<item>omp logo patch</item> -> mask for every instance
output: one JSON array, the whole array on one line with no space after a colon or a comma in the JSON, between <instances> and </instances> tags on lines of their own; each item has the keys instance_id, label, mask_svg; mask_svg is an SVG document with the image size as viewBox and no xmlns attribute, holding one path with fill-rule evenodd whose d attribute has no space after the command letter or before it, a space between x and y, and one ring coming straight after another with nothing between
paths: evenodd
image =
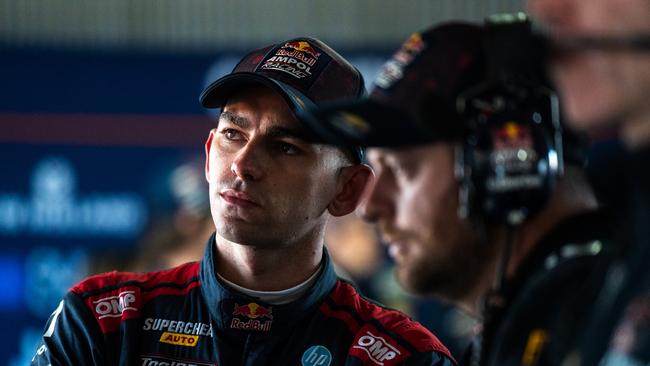
<instances>
[{"instance_id":1,"label":"omp logo patch","mask_svg":"<svg viewBox=\"0 0 650 366\"><path fill-rule=\"evenodd\" d=\"M379 335L374 331L366 330L365 333L361 333L356 339L352 348L352 353L356 356L363 359L368 359L376 364L381 366L388 365L395 365L405 357L408 356L408 352L400 348L391 340Z\"/></svg>"},{"instance_id":2,"label":"omp logo patch","mask_svg":"<svg viewBox=\"0 0 650 366\"><path fill-rule=\"evenodd\" d=\"M137 300L134 291L124 291L117 294L119 295L107 297L93 301L94 309L98 319L119 317L126 311L138 311L138 309L134 306Z\"/></svg>"},{"instance_id":3,"label":"omp logo patch","mask_svg":"<svg viewBox=\"0 0 650 366\"><path fill-rule=\"evenodd\" d=\"M188 335L177 333L167 332L163 332L159 340L160 342L175 345L195 347L199 339L199 336L193 335Z\"/></svg>"},{"instance_id":4,"label":"omp logo patch","mask_svg":"<svg viewBox=\"0 0 650 366\"><path fill-rule=\"evenodd\" d=\"M163 357L156 355L140 355L141 366L217 366L216 362L178 358Z\"/></svg>"},{"instance_id":5,"label":"omp logo patch","mask_svg":"<svg viewBox=\"0 0 650 366\"><path fill-rule=\"evenodd\" d=\"M142 299L138 288L133 286L117 289L111 292L87 297L84 301L86 305L96 318L103 333L113 332L118 330L122 321L138 317L140 314Z\"/></svg>"}]
</instances>

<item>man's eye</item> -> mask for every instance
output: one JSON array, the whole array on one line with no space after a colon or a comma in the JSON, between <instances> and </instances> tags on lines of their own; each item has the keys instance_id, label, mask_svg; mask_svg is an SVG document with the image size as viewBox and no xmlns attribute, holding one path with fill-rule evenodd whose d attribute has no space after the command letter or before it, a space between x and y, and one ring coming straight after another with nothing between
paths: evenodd
<instances>
[{"instance_id":1,"label":"man's eye","mask_svg":"<svg viewBox=\"0 0 650 366\"><path fill-rule=\"evenodd\" d=\"M221 131L221 133L226 139L231 140L239 140L241 136L239 132L237 130L226 128Z\"/></svg>"},{"instance_id":2,"label":"man's eye","mask_svg":"<svg viewBox=\"0 0 650 366\"><path fill-rule=\"evenodd\" d=\"M280 142L279 145L280 150L285 154L289 155L293 155L298 154L300 150L295 146L291 144L282 142Z\"/></svg>"}]
</instances>

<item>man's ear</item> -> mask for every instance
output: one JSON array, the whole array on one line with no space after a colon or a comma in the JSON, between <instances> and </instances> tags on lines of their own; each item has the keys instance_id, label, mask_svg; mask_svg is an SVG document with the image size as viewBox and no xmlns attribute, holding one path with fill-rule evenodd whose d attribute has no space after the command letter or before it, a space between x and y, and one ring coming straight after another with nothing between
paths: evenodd
<instances>
[{"instance_id":1,"label":"man's ear","mask_svg":"<svg viewBox=\"0 0 650 366\"><path fill-rule=\"evenodd\" d=\"M209 167L210 151L213 140L216 133L216 129L212 129L210 132L205 144L205 152L206 156L205 163L205 175L206 179L208 182L210 181L209 176Z\"/></svg>"},{"instance_id":2,"label":"man's ear","mask_svg":"<svg viewBox=\"0 0 650 366\"><path fill-rule=\"evenodd\" d=\"M367 186L374 178L374 174L372 170L368 165L362 164L350 166L342 168L338 180L339 184L337 194L327 207L330 214L337 217L346 215L354 211L361 201Z\"/></svg>"}]
</instances>

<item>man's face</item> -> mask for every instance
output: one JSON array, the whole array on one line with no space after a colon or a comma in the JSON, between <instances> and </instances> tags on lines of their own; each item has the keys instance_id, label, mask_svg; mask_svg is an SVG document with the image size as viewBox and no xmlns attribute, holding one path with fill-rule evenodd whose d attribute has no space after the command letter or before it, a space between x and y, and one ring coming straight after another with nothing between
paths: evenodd
<instances>
[{"instance_id":1,"label":"man's face","mask_svg":"<svg viewBox=\"0 0 650 366\"><path fill-rule=\"evenodd\" d=\"M574 50L559 53L553 60L552 71L560 91L564 107L572 124L581 129L593 131L603 127L612 122L621 122L625 124L638 123L650 117L650 103L646 100L650 94L650 52L608 51L580 51ZM562 40L578 37L630 37L650 34L650 1L646 0L528 0L528 5L531 12L552 34Z\"/></svg>"},{"instance_id":2,"label":"man's face","mask_svg":"<svg viewBox=\"0 0 650 366\"><path fill-rule=\"evenodd\" d=\"M389 249L389 253L395 261L397 281L409 291L419 294L432 294L454 301L462 297L475 284L488 261L492 259L489 248L479 241L469 222L461 219L457 216L458 200L458 185L454 176L454 162L453 145L444 142L420 147L396 150L375 148L368 151L368 158L375 171L376 179L361 210L366 219L376 222Z\"/></svg>"},{"instance_id":3,"label":"man's face","mask_svg":"<svg viewBox=\"0 0 650 366\"><path fill-rule=\"evenodd\" d=\"M327 207L336 190L337 173L341 163L341 154L335 148L308 143L304 138L304 132L284 100L272 90L262 87L255 87L242 90L230 98L219 118L218 127L212 131L206 145L206 175L209 183L211 210L218 235L228 240L245 245L267 246L272 245L289 245L320 231L325 224Z\"/></svg>"}]
</instances>

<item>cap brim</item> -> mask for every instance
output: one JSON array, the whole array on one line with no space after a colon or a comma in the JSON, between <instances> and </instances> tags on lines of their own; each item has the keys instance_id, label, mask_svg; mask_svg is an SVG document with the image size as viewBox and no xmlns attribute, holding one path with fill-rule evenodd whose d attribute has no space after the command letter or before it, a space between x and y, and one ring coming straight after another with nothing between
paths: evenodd
<instances>
[{"instance_id":1,"label":"cap brim","mask_svg":"<svg viewBox=\"0 0 650 366\"><path fill-rule=\"evenodd\" d=\"M331 103L318 108L310 108L300 113L299 118L312 127L326 143L342 146L387 147L397 147L424 144L432 141L430 134L423 130L406 111L369 98L360 100Z\"/></svg>"},{"instance_id":2,"label":"cap brim","mask_svg":"<svg viewBox=\"0 0 650 366\"><path fill-rule=\"evenodd\" d=\"M294 88L286 84L257 73L245 72L240 72L227 75L215 81L207 87L201 94L199 98L201 105L206 108L222 108L233 94L247 86L254 85L264 85L278 92L287 102L292 109L296 113L316 106L311 100Z\"/></svg>"},{"instance_id":3,"label":"cap brim","mask_svg":"<svg viewBox=\"0 0 650 366\"><path fill-rule=\"evenodd\" d=\"M232 94L247 86L254 85L264 85L274 90L283 97L298 118L306 128L310 139L314 142L326 143L330 143L327 138L328 134L317 121L300 118L300 116L308 114L307 110L317 110L316 104L296 89L286 84L259 74L246 72L240 72L227 75L217 80L208 86L201 94L199 100L203 107L208 108L223 108ZM351 149L357 162L363 162L363 151L356 145L340 144Z\"/></svg>"}]
</instances>

